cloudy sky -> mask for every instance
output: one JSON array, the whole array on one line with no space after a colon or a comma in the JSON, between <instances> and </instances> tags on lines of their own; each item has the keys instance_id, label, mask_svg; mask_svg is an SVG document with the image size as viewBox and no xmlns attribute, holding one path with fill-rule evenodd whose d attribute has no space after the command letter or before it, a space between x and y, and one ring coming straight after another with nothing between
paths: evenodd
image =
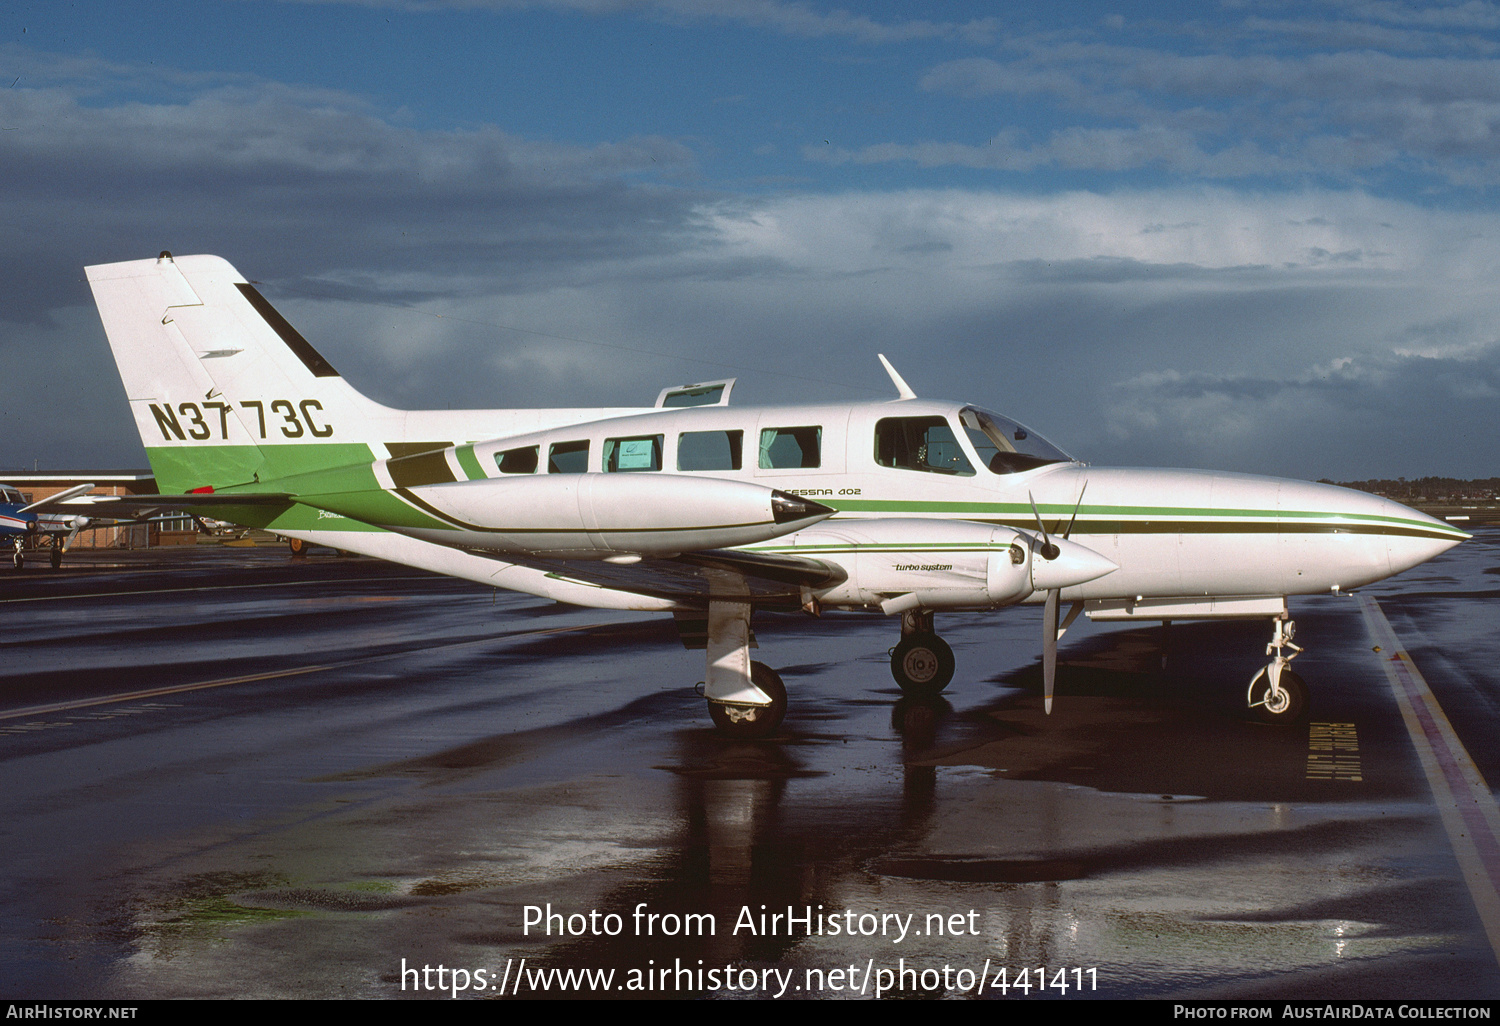
<instances>
[{"instance_id":1,"label":"cloudy sky","mask_svg":"<svg viewBox=\"0 0 1500 1026\"><path fill-rule=\"evenodd\" d=\"M1500 3L1381 0L1060 4L1052 14L1022 4L707 0L408 0L6 3L0 19L0 469L145 466L82 271L84 264L201 251L229 258L362 391L396 406L648 405L663 385L737 374L743 403L891 396L874 354L885 352L920 395L978 402L1022 420L1080 458L1099 464L1212 467L1306 478L1500 474Z\"/></svg>"}]
</instances>

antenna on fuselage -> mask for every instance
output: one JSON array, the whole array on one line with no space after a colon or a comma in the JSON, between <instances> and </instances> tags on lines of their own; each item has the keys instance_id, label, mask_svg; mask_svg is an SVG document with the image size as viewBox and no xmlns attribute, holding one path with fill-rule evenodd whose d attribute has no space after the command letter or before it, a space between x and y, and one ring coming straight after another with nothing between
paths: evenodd
<instances>
[{"instance_id":1,"label":"antenna on fuselage","mask_svg":"<svg viewBox=\"0 0 1500 1026\"><path fill-rule=\"evenodd\" d=\"M877 354L878 358L898 390L898 400L913 399L917 398L916 394L899 374L883 354Z\"/></svg>"}]
</instances>

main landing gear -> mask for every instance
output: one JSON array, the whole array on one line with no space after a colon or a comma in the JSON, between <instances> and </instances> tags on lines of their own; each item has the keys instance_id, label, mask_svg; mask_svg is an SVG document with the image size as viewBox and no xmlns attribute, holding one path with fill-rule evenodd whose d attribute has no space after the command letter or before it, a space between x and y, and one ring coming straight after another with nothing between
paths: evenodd
<instances>
[{"instance_id":1,"label":"main landing gear","mask_svg":"<svg viewBox=\"0 0 1500 1026\"><path fill-rule=\"evenodd\" d=\"M934 613L923 610L910 610L902 613L902 639L891 651L891 674L904 694L915 697L933 696L942 692L954 675L956 663L952 649L934 630Z\"/></svg>"},{"instance_id":2,"label":"main landing gear","mask_svg":"<svg viewBox=\"0 0 1500 1026\"><path fill-rule=\"evenodd\" d=\"M17 537L14 542L13 568L17 571L23 570L25 559L23 549L23 538Z\"/></svg>"},{"instance_id":3,"label":"main landing gear","mask_svg":"<svg viewBox=\"0 0 1500 1026\"><path fill-rule=\"evenodd\" d=\"M1293 643L1295 624L1284 615L1273 621L1273 637L1266 649L1266 654L1273 657L1271 662L1259 670L1251 682L1247 694L1248 707L1267 723L1288 724L1298 722L1307 710L1308 690L1306 683L1296 672L1289 669L1290 662L1305 649ZM1282 648L1291 649L1291 654L1283 655Z\"/></svg>"},{"instance_id":4,"label":"main landing gear","mask_svg":"<svg viewBox=\"0 0 1500 1026\"><path fill-rule=\"evenodd\" d=\"M706 629L707 676L703 692L712 719L720 734L741 740L767 737L780 726L787 708L787 694L783 681L770 666L749 660L751 605L747 602L710 600Z\"/></svg>"}]
</instances>

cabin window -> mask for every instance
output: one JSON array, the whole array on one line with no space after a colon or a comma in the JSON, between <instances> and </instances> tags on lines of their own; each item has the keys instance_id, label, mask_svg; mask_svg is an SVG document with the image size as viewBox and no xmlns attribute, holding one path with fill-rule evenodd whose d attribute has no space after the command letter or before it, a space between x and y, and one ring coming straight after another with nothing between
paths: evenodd
<instances>
[{"instance_id":1,"label":"cabin window","mask_svg":"<svg viewBox=\"0 0 1500 1026\"><path fill-rule=\"evenodd\" d=\"M875 431L875 459L879 466L973 477L975 471L946 420L939 416L924 417L884 418L877 423Z\"/></svg>"},{"instance_id":2,"label":"cabin window","mask_svg":"<svg viewBox=\"0 0 1500 1026\"><path fill-rule=\"evenodd\" d=\"M503 474L532 474L536 472L539 461L539 446L531 446L503 451L495 453L495 460L498 470Z\"/></svg>"},{"instance_id":3,"label":"cabin window","mask_svg":"<svg viewBox=\"0 0 1500 1026\"><path fill-rule=\"evenodd\" d=\"M551 445L549 453L548 472L555 474L579 474L587 472L589 444L588 440L557 443Z\"/></svg>"},{"instance_id":4,"label":"cabin window","mask_svg":"<svg viewBox=\"0 0 1500 1026\"><path fill-rule=\"evenodd\" d=\"M607 472L656 471L661 470L662 443L663 436L659 435L606 439L603 450L603 469Z\"/></svg>"},{"instance_id":5,"label":"cabin window","mask_svg":"<svg viewBox=\"0 0 1500 1026\"><path fill-rule=\"evenodd\" d=\"M820 464L821 427L807 426L763 429L761 433L759 456L759 467L764 469L818 468Z\"/></svg>"},{"instance_id":6,"label":"cabin window","mask_svg":"<svg viewBox=\"0 0 1500 1026\"><path fill-rule=\"evenodd\" d=\"M677 470L682 471L709 471L740 470L742 466L743 431L713 431L687 432L679 435L677 454Z\"/></svg>"}]
</instances>

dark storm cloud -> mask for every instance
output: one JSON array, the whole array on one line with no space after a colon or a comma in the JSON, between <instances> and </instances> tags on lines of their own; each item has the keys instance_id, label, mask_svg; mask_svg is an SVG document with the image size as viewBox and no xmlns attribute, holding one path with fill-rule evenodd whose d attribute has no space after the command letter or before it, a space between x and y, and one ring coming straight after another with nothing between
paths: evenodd
<instances>
[{"instance_id":1,"label":"dark storm cloud","mask_svg":"<svg viewBox=\"0 0 1500 1026\"><path fill-rule=\"evenodd\" d=\"M837 163L913 162L922 167L949 165L1017 171L1055 167L1110 172L1157 167L1177 175L1214 179L1330 176L1347 180L1374 173L1415 173L1450 187L1497 182L1493 161L1500 152L1500 63L1472 55L1496 49L1490 38L1472 38L1472 46L1442 47L1436 37L1424 36L1425 45L1391 49L1466 50L1464 54L1416 55L1376 50L1374 39L1329 52L1189 52L1097 41L1037 36L1006 40L1007 57L965 57L936 64L919 81L923 91L957 97L996 120L986 141L896 140L853 148L805 149L807 158ZM1058 106L1045 129L1018 129L1011 106L1017 100ZM1281 38L1292 26L1259 20L1236 28L1252 38L1268 32ZM1221 26L1214 41L1231 44L1244 38ZM1364 22L1373 33L1387 30Z\"/></svg>"},{"instance_id":2,"label":"dark storm cloud","mask_svg":"<svg viewBox=\"0 0 1500 1026\"><path fill-rule=\"evenodd\" d=\"M682 144L662 138L636 138L584 148L520 139L492 127L437 132L401 126L353 97L268 83L213 84L182 100L84 101L85 88L58 85L0 90L0 176L0 229L11 237L0 258L4 318L28 321L87 297L77 288L83 264L152 255L160 249L230 253L248 269L293 278L346 269L396 269L425 274L438 291L461 289L480 265L487 268L485 286L522 283L570 267L682 245L693 194L627 179L691 171L694 155Z\"/></svg>"},{"instance_id":3,"label":"dark storm cloud","mask_svg":"<svg viewBox=\"0 0 1500 1026\"><path fill-rule=\"evenodd\" d=\"M1459 357L1386 352L1341 359L1292 377L1165 372L1145 373L1120 382L1106 392L1109 429L1119 442L1153 447L1169 459L1191 466L1222 466L1238 460L1237 469L1266 471L1283 467L1286 452L1300 452L1305 475L1359 479L1390 466L1431 468L1422 473L1468 477L1484 476L1493 465L1495 411L1500 403L1500 342Z\"/></svg>"}]
</instances>

